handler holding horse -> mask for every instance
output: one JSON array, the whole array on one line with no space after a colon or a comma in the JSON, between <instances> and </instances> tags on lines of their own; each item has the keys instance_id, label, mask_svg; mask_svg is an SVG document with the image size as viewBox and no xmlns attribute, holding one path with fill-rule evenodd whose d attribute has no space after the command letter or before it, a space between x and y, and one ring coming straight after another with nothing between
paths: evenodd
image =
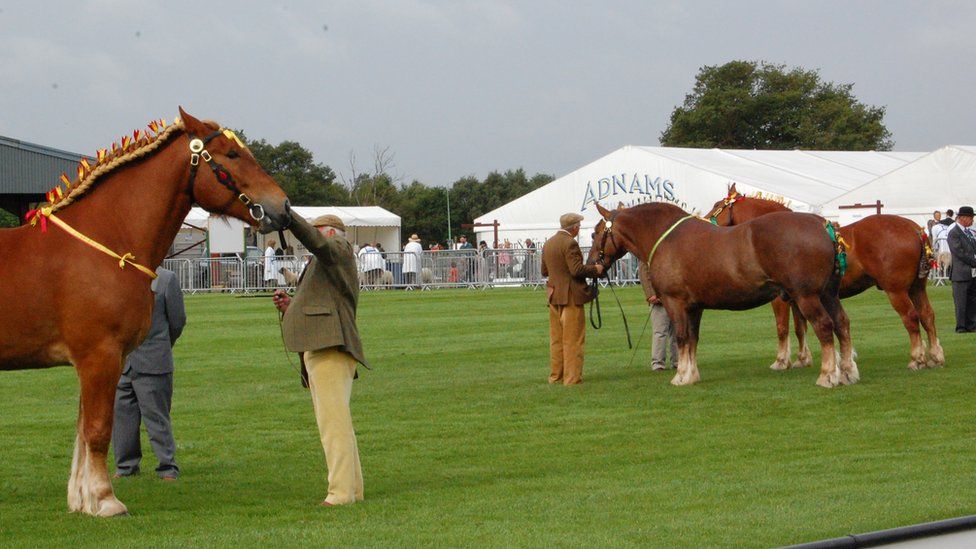
<instances>
[{"instance_id":1,"label":"handler holding horse","mask_svg":"<svg viewBox=\"0 0 976 549\"><path fill-rule=\"evenodd\" d=\"M545 243L542 256L541 275L548 278L546 285L550 324L550 375L548 379L550 384L562 382L565 386L581 383L585 340L585 323L583 305L595 297L585 283L586 277L599 277L604 271L604 265L585 265L576 239L583 216L568 212L560 217L561 229Z\"/></svg>"},{"instance_id":2,"label":"handler holding horse","mask_svg":"<svg viewBox=\"0 0 976 549\"><path fill-rule=\"evenodd\" d=\"M99 150L94 166L82 160L76 182L63 177L68 189L57 188L48 195L50 203L29 214L32 225L0 230L0 248L5 254L0 266L0 301L5 309L0 319L0 370L27 369L73 364L77 372L81 389L75 448L68 485L68 509L98 516L122 515L128 511L114 494L105 463L112 430L114 397L125 357L143 341L149 329L154 297L149 285L194 202L209 211L239 218L266 232L286 225L288 198L232 131L195 119L180 109L180 120L171 125L152 121L148 133L139 131L108 150ZM79 290L81 282L97 291Z\"/></svg>"},{"instance_id":3,"label":"handler holding horse","mask_svg":"<svg viewBox=\"0 0 976 549\"><path fill-rule=\"evenodd\" d=\"M822 347L822 367L816 384L826 387L855 383L860 377L853 359L848 318L838 298L837 248L821 218L808 214L788 213L772 214L732 228L715 227L670 204L652 202L613 212L596 205L603 218L595 228L589 262L608 266L628 252L645 261L655 289L674 324L679 351L678 371L670 383L677 385L690 385L700 380L696 357L701 316L704 309L750 309L769 302L778 295L787 294L812 323ZM835 333L839 341L841 360L837 365L833 338Z\"/></svg>"}]
</instances>

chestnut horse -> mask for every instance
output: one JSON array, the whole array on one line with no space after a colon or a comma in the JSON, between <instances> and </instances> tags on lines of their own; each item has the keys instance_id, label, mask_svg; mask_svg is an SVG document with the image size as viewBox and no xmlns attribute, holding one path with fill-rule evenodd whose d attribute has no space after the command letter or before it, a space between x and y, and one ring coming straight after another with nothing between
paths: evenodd
<instances>
[{"instance_id":1,"label":"chestnut horse","mask_svg":"<svg viewBox=\"0 0 976 549\"><path fill-rule=\"evenodd\" d=\"M859 378L857 366L853 361L848 318L841 305L837 292L840 277L836 272L836 245L831 239L821 218L812 215L788 212L769 215L735 227L718 227L703 221L670 204L650 203L612 211L596 205L603 218L595 228L589 262L601 262L607 267L628 252L645 261L655 289L674 324L679 353L678 370L671 383L675 385L693 384L699 380L696 355L703 309L745 310L768 303L782 293L788 294L811 322L822 346L822 365L817 384L826 387L855 383ZM839 366L835 356L834 334L839 340L841 358Z\"/></svg>"},{"instance_id":2,"label":"chestnut horse","mask_svg":"<svg viewBox=\"0 0 976 549\"><path fill-rule=\"evenodd\" d=\"M907 368L914 370L945 365L944 352L937 335L934 311L930 304L926 289L932 254L925 231L913 222L900 216L880 214L870 216L838 229L847 247L847 270L841 281L839 294L842 299L859 294L874 285L885 292L892 306L899 314L910 337L910 361ZM707 218L722 226L735 225L773 212L792 211L784 205L774 200L746 197L738 193L733 183L726 198L715 203ZM790 363L790 344L788 331L790 306L780 298L773 302L779 342L777 356L771 368L777 370L811 365L812 360L805 336L806 322L794 307L794 322L798 343L797 362ZM924 348L919 327L920 322L928 337L928 351Z\"/></svg>"},{"instance_id":3,"label":"chestnut horse","mask_svg":"<svg viewBox=\"0 0 976 549\"><path fill-rule=\"evenodd\" d=\"M128 509L115 497L105 461L112 432L114 396L125 358L148 334L154 297L149 285L194 201L207 210L242 219L264 231L284 227L289 216L287 197L235 135L211 122L201 122L180 109L180 119L171 125L151 123L152 133L137 133L111 152L100 150L94 167L85 160L79 168L79 178L62 198L60 187L48 195L51 203L30 214L33 224L0 231L3 260L0 264L0 303L4 303L4 314L0 316L0 370L33 369L73 364L80 381L80 403L67 497L69 510L100 516L124 515Z\"/></svg>"}]
</instances>

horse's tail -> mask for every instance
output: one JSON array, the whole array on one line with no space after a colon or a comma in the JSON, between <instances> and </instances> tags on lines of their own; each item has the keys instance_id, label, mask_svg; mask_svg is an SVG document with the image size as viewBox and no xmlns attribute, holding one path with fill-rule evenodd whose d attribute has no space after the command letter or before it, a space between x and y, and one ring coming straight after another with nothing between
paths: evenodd
<instances>
[{"instance_id":1,"label":"horse's tail","mask_svg":"<svg viewBox=\"0 0 976 549\"><path fill-rule=\"evenodd\" d=\"M937 268L937 263L927 232L923 229L919 229L918 233L921 243L921 251L919 260L917 278L922 279L927 278L931 270Z\"/></svg>"},{"instance_id":2,"label":"horse's tail","mask_svg":"<svg viewBox=\"0 0 976 549\"><path fill-rule=\"evenodd\" d=\"M834 271L837 276L837 280L839 285L839 279L843 277L847 269L847 256L846 252L850 247L844 240L839 230L839 226L825 220L824 227L833 244L835 249L834 266Z\"/></svg>"}]
</instances>

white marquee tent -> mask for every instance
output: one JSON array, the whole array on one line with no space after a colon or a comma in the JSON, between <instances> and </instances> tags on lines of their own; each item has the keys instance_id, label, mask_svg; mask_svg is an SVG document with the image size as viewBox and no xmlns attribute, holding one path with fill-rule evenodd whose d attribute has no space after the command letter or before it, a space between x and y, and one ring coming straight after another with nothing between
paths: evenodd
<instances>
[{"instance_id":1,"label":"white marquee tent","mask_svg":"<svg viewBox=\"0 0 976 549\"><path fill-rule=\"evenodd\" d=\"M909 164L858 187L827 202L823 210L827 214L837 213L842 224L875 213L873 209L853 209L840 207L859 204L874 205L879 199L883 204L882 212L909 217L922 226L935 210L957 209L962 205L976 205L976 146L947 146L923 156Z\"/></svg>"},{"instance_id":2,"label":"white marquee tent","mask_svg":"<svg viewBox=\"0 0 976 549\"><path fill-rule=\"evenodd\" d=\"M342 219L347 228L347 236L350 242L357 244L367 241L372 242L378 241L387 251L400 251L400 232L401 218L378 206L358 207L326 207L296 206L292 208L306 220L310 221L324 214L333 214ZM194 207L185 219L186 224L206 230L210 226L211 215L203 209ZM176 239L175 248L181 249L201 238L203 234L185 225ZM275 232L267 235L259 235L257 245L262 250L267 239L279 240ZM305 250L289 231L286 235L290 244L296 248L296 253L301 253ZM243 246L244 236L242 227L241 240ZM203 252L197 251L192 255L199 255Z\"/></svg>"},{"instance_id":3,"label":"white marquee tent","mask_svg":"<svg viewBox=\"0 0 976 549\"><path fill-rule=\"evenodd\" d=\"M926 153L908 152L773 151L626 146L476 219L475 223L486 224L499 223L499 238L523 243L526 237L538 242L548 238L558 227L558 217L565 212L578 212L584 215L583 227L592 227L600 217L593 204L597 202L606 207L615 207L621 202L627 205L651 201L667 201L699 215L707 213L715 202L726 195L728 185L734 182L741 193L761 192L785 198L793 210L820 212L824 203L921 159ZM477 240L493 241L493 227L478 227ZM582 231L580 237L581 244L589 245L589 231Z\"/></svg>"}]
</instances>

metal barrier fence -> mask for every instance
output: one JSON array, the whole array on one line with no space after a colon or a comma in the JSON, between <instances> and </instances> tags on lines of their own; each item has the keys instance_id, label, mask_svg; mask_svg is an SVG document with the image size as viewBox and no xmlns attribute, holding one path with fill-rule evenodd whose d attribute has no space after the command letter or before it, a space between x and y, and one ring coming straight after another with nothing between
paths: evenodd
<instances>
[{"instance_id":1,"label":"metal barrier fence","mask_svg":"<svg viewBox=\"0 0 976 549\"><path fill-rule=\"evenodd\" d=\"M464 288L481 289L518 286L539 287L545 285L541 272L541 249L514 248L509 249L423 251L419 256L408 257L402 252L384 252L380 257L357 257L361 290L368 291L389 289L426 290L441 288ZM266 277L266 260L262 257L241 258L237 257L177 259L165 259L162 266L175 272L184 291L188 293L209 292L260 292L293 286L310 256L275 256ZM637 259L628 254L614 265L608 277L599 281L604 286L610 283L620 285L637 284ZM589 250L584 247L584 261Z\"/></svg>"}]
</instances>

